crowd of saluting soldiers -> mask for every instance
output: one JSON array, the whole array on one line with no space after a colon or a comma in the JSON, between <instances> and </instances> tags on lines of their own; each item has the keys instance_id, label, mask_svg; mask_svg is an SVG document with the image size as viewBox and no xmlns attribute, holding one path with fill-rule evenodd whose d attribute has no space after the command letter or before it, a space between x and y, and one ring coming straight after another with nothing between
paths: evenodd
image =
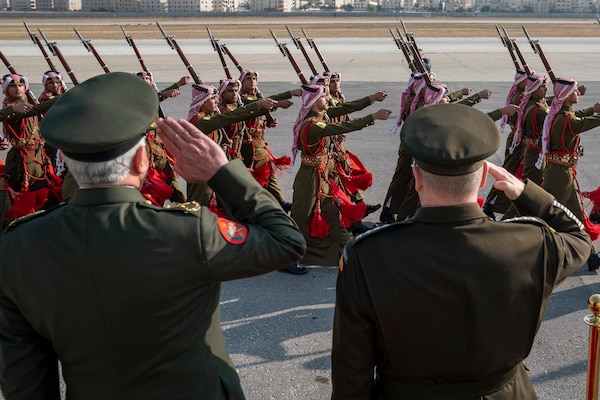
<instances>
[{"instance_id":1,"label":"crowd of saluting soldiers","mask_svg":"<svg viewBox=\"0 0 600 400\"><path fill-rule=\"evenodd\" d=\"M166 89L159 89L147 69L134 73L153 87L160 101L180 95L180 87L192 83L192 97L187 119L218 144L230 160L241 159L253 176L293 218L307 241L307 251L300 263L280 270L294 274L303 274L309 271L304 265L337 265L343 245L351 238L374 227L361 221L381 207L380 224L386 224L409 219L419 207L419 199L415 190L411 167L413 161L401 142L394 174L381 204L365 204L363 193L372 183L372 176L355 153L345 147L345 133L367 128L379 120L387 120L392 110L380 109L358 118L348 116L386 99L388 93L381 91L350 101L345 99L341 89L341 74L330 69L312 39L306 38L315 49L325 70L320 74L302 47L313 74L309 79L303 76L291 54L273 35L281 51L288 56L303 86L266 96L258 88L259 72L239 67L239 78L233 78L224 63L226 77L216 86L202 82L178 48L179 53L192 77L185 76ZM583 222L593 239L600 235L600 228L595 226L599 214L595 208L588 215L582 206L583 196L594 197L579 191L576 178L577 161L582 152L578 134L600 125L600 103L582 110L572 109L586 89L574 79L543 75L530 70L514 42L505 35L499 34L515 63L516 74L502 107L488 113L489 117L510 129L505 148L504 167L513 174L541 185ZM8 150L5 163L0 160L0 224L3 229L19 217L69 201L77 185L58 151L45 143L38 130L41 118L67 89L63 76L55 67L42 75L43 92L37 99L31 95L28 78L13 70L2 77L3 102L0 115L3 125L0 150ZM403 51L411 71L407 85L403 89L395 129L399 128L416 110L436 104L455 103L472 106L491 96L487 88L474 94L469 86L450 94L445 85L436 81L429 59L424 58L412 35L390 30L395 42ZM173 168L173 161L154 131L150 130L146 136L150 168L141 193L156 206L196 202L219 215L227 215L217 194L206 184L190 184L182 191ZM293 96L301 99L301 107L295 123L290 129L293 144L289 155L275 155L268 146L265 135L267 129L279 123L271 114L290 107ZM517 212L502 192L492 188L482 205L484 212L494 219L515 217ZM277 181L277 172L287 170L295 163L300 164L293 185L293 199L286 199ZM213 45L221 57L232 52L215 41L209 31ZM600 265L600 257L594 252L587 263L591 271ZM169 44L177 46L172 36L167 36L159 25ZM553 84L553 96L547 96L548 83ZM302 44L289 31L296 45Z\"/></svg>"}]
</instances>

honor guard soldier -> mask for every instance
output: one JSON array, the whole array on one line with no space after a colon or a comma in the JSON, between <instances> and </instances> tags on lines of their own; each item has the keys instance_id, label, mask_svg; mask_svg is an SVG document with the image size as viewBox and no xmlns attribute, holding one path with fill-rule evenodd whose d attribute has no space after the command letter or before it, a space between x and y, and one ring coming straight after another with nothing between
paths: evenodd
<instances>
[{"instance_id":1,"label":"honor guard soldier","mask_svg":"<svg viewBox=\"0 0 600 400\"><path fill-rule=\"evenodd\" d=\"M553 197L531 181L522 182L502 168L483 161L496 152L500 143L500 130L488 115L465 105L441 104L420 109L405 120L401 132L402 143L415 160L413 172L421 206L412 219L374 229L349 242L344 250L337 282L333 337L332 364L333 399L372 399L423 400L452 399L530 400L538 398L522 362L530 352L552 289L584 264L592 248L592 243L581 222ZM497 223L485 215L477 202L478 191L485 183L488 172L496 180L495 187L504 192L524 217Z\"/></svg>"},{"instance_id":2,"label":"honor guard soldier","mask_svg":"<svg viewBox=\"0 0 600 400\"><path fill-rule=\"evenodd\" d=\"M69 90L46 115L40 129L45 138L63 152L68 167L79 184L70 203L15 221L0 239L0 387L6 399L60 399L59 361L69 397L88 399L244 399L240 381L225 348L220 325L219 299L220 282L263 274L299 260L305 249L305 241L296 226L275 200L253 178L239 159L229 162L219 146L187 121L159 120L157 131L175 162L175 171L188 181L207 183L220 195L235 220L220 218L206 208L192 203L166 209L151 204L139 193L149 166L144 136L155 120L159 101L153 89L133 74L117 72L94 77ZM43 232L49 240L31 242Z\"/></svg>"}]
</instances>

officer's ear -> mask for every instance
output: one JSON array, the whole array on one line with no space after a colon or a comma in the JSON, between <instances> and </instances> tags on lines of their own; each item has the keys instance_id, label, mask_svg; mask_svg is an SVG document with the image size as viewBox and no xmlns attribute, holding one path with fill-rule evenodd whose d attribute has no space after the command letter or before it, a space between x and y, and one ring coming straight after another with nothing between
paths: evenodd
<instances>
[{"instance_id":1,"label":"officer's ear","mask_svg":"<svg viewBox=\"0 0 600 400\"><path fill-rule=\"evenodd\" d=\"M415 187L415 191L419 192L423 190L422 176L420 168L413 162L412 168L414 180Z\"/></svg>"},{"instance_id":2,"label":"officer's ear","mask_svg":"<svg viewBox=\"0 0 600 400\"><path fill-rule=\"evenodd\" d=\"M147 173L149 166L149 161L145 145L140 145L136 151L132 160L131 165L132 174L137 175L144 175Z\"/></svg>"},{"instance_id":3,"label":"officer's ear","mask_svg":"<svg viewBox=\"0 0 600 400\"><path fill-rule=\"evenodd\" d=\"M489 167L487 163L488 162L484 162L482 168L483 168L483 172L481 180L479 187L480 189L484 187L487 181L488 171L489 173Z\"/></svg>"}]
</instances>

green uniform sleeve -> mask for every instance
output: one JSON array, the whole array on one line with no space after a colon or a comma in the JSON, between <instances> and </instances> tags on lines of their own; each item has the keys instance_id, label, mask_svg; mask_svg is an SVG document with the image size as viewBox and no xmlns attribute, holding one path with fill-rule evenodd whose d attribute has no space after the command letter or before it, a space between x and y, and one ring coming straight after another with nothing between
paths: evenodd
<instances>
[{"instance_id":1,"label":"green uniform sleeve","mask_svg":"<svg viewBox=\"0 0 600 400\"><path fill-rule=\"evenodd\" d=\"M12 106L0 110L0 121L7 120L17 120L46 113L50 108L61 96L56 96L51 99L36 105L34 105L30 111L26 113L18 113L13 111Z\"/></svg>"},{"instance_id":2,"label":"green uniform sleeve","mask_svg":"<svg viewBox=\"0 0 600 400\"><path fill-rule=\"evenodd\" d=\"M307 249L305 239L290 216L285 213L274 197L263 188L248 171L240 159L229 162L207 183L220 196L228 215L232 216L235 222L242 224L248 229L244 243L233 244L225 238L217 220L217 216L203 206L202 210L201 236L203 252L216 280L222 281L252 276L273 270L283 268L299 260ZM214 220L214 223L207 222L206 219Z\"/></svg>"},{"instance_id":3,"label":"green uniform sleeve","mask_svg":"<svg viewBox=\"0 0 600 400\"><path fill-rule=\"evenodd\" d=\"M448 97L450 101L450 102L454 102L463 98L462 90L458 90L449 94L448 93Z\"/></svg>"},{"instance_id":4,"label":"green uniform sleeve","mask_svg":"<svg viewBox=\"0 0 600 400\"><path fill-rule=\"evenodd\" d=\"M269 96L267 97L277 101L290 99L292 96L291 92L290 91L286 91L281 93Z\"/></svg>"},{"instance_id":5,"label":"green uniform sleeve","mask_svg":"<svg viewBox=\"0 0 600 400\"><path fill-rule=\"evenodd\" d=\"M487 114L493 121L497 121L502 118L502 115L500 109L497 109L492 111L487 113Z\"/></svg>"},{"instance_id":6,"label":"green uniform sleeve","mask_svg":"<svg viewBox=\"0 0 600 400\"><path fill-rule=\"evenodd\" d=\"M248 105L236 108L236 109L225 113L216 115L209 117L199 118L196 123L197 128L207 134L216 130L232 125L233 123L249 119L258 116L267 114L267 110L259 109L256 103L249 103Z\"/></svg>"},{"instance_id":7,"label":"green uniform sleeve","mask_svg":"<svg viewBox=\"0 0 600 400\"><path fill-rule=\"evenodd\" d=\"M586 263L588 257L593 251L593 245L589 236L586 232L584 226L569 209L556 201L553 196L527 178L525 182L525 190L513 203L520 215L538 217L547 224L542 229L547 242L545 247L549 253L549 259L556 260L558 266L556 271L552 271L556 276L547 276L546 283L553 287L565 279L582 265Z\"/></svg>"},{"instance_id":8,"label":"green uniform sleeve","mask_svg":"<svg viewBox=\"0 0 600 400\"><path fill-rule=\"evenodd\" d=\"M464 99L458 102L457 104L461 104L469 106L472 106L478 103L482 100L480 95L477 93Z\"/></svg>"},{"instance_id":9,"label":"green uniform sleeve","mask_svg":"<svg viewBox=\"0 0 600 400\"><path fill-rule=\"evenodd\" d=\"M344 102L339 105L334 107L330 107L327 111L328 115L333 118L350 113L361 110L371 105L372 103L368 96L360 99L349 102Z\"/></svg>"},{"instance_id":10,"label":"green uniform sleeve","mask_svg":"<svg viewBox=\"0 0 600 400\"><path fill-rule=\"evenodd\" d=\"M353 131L360 130L366 127L375 124L372 115L369 115L364 117L339 123L331 123L315 122L310 125L307 136L307 140L309 144L315 143L322 139L323 137L336 135Z\"/></svg>"}]
</instances>

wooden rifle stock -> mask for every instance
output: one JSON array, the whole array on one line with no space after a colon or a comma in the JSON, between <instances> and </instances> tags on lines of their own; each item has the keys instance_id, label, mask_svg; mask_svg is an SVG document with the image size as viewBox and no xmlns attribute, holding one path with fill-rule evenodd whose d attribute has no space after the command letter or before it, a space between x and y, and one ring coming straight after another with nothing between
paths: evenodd
<instances>
[{"instance_id":1,"label":"wooden rifle stock","mask_svg":"<svg viewBox=\"0 0 600 400\"><path fill-rule=\"evenodd\" d=\"M202 84L203 82L199 77L183 52L172 35L167 35L158 21L156 23L163 36L171 48L176 50L178 54L183 62L190 75L196 84Z\"/></svg>"},{"instance_id":2,"label":"wooden rifle stock","mask_svg":"<svg viewBox=\"0 0 600 400\"><path fill-rule=\"evenodd\" d=\"M225 44L221 44L221 47L225 52L231 60L235 65L239 72L243 71L243 68L237 60L232 53Z\"/></svg>"},{"instance_id":3,"label":"wooden rifle stock","mask_svg":"<svg viewBox=\"0 0 600 400\"><path fill-rule=\"evenodd\" d=\"M299 38L294 36L290 28L286 25L285 26L290 36L297 48L301 51L309 66L313 75L317 75L318 73L307 52Z\"/></svg>"},{"instance_id":4,"label":"wooden rifle stock","mask_svg":"<svg viewBox=\"0 0 600 400\"><path fill-rule=\"evenodd\" d=\"M306 40L310 47L314 50L322 65L325 71L326 72L331 70L327 64L322 54L319 50L316 44L313 39L309 37L303 28L301 28Z\"/></svg>"},{"instance_id":5,"label":"wooden rifle stock","mask_svg":"<svg viewBox=\"0 0 600 400\"><path fill-rule=\"evenodd\" d=\"M0 50L0 58L7 68L8 70L11 74L20 75L4 55ZM28 89L27 88L26 95L28 102L35 105L39 104L38 100L37 99L31 91L32 90Z\"/></svg>"},{"instance_id":6,"label":"wooden rifle stock","mask_svg":"<svg viewBox=\"0 0 600 400\"><path fill-rule=\"evenodd\" d=\"M233 78L232 77L223 54L223 50L219 44L217 39L215 39L211 32L207 24L206 27L213 49L217 52L219 57L226 76L229 79Z\"/></svg>"},{"instance_id":7,"label":"wooden rifle stock","mask_svg":"<svg viewBox=\"0 0 600 400\"><path fill-rule=\"evenodd\" d=\"M79 84L79 82L76 77L69 65L57 46L56 42L49 42L39 27L38 31L44 40L48 48L52 54L57 56L70 78L72 82L75 86Z\"/></svg>"},{"instance_id":8,"label":"wooden rifle stock","mask_svg":"<svg viewBox=\"0 0 600 400\"><path fill-rule=\"evenodd\" d=\"M556 80L556 77L540 45L538 40L534 40L530 37L526 28L522 24L522 28L534 52L538 54L548 74L548 76L553 84Z\"/></svg>"},{"instance_id":9,"label":"wooden rifle stock","mask_svg":"<svg viewBox=\"0 0 600 400\"><path fill-rule=\"evenodd\" d=\"M522 67L522 68L528 76L532 74L531 70L528 66L526 61L519 47L514 38L509 38L509 36L505 28L503 26L502 29L504 35L504 39L517 56L521 63Z\"/></svg>"},{"instance_id":10,"label":"wooden rifle stock","mask_svg":"<svg viewBox=\"0 0 600 400\"><path fill-rule=\"evenodd\" d=\"M98 62L105 73L109 73L111 72L109 68L105 62L103 60L95 48L96 47L92 44L90 39L84 39L75 27L73 27L74 32L76 33L81 42L88 51L88 52L92 52Z\"/></svg>"},{"instance_id":11,"label":"wooden rifle stock","mask_svg":"<svg viewBox=\"0 0 600 400\"><path fill-rule=\"evenodd\" d=\"M276 44L283 56L288 58L299 78L302 84L307 84L308 81L301 70L287 47L286 43L280 43L275 35L271 29L269 30Z\"/></svg>"}]
</instances>

